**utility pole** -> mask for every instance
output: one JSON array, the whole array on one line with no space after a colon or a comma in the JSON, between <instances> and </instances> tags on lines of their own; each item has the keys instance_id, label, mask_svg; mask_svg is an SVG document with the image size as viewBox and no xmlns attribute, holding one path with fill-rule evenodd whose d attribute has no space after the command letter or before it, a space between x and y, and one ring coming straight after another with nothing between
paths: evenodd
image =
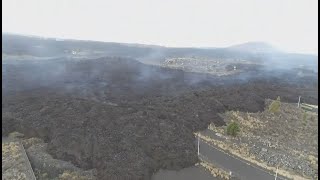
<instances>
[{"instance_id":1,"label":"utility pole","mask_svg":"<svg viewBox=\"0 0 320 180\"><path fill-rule=\"evenodd\" d=\"M199 143L200 139L199 136L199 132L198 135L198 157L199 155Z\"/></svg>"},{"instance_id":2,"label":"utility pole","mask_svg":"<svg viewBox=\"0 0 320 180\"><path fill-rule=\"evenodd\" d=\"M300 100L301 96L299 96L298 105L298 109L300 106Z\"/></svg>"},{"instance_id":3,"label":"utility pole","mask_svg":"<svg viewBox=\"0 0 320 180\"><path fill-rule=\"evenodd\" d=\"M275 178L275 180L277 179L278 167L279 166L277 166Z\"/></svg>"}]
</instances>

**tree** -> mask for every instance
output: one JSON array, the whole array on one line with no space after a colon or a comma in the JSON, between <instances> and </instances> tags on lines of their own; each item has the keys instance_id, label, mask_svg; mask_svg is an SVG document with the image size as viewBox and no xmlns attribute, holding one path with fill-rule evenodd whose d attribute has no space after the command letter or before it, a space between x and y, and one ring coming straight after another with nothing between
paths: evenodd
<instances>
[{"instance_id":1,"label":"tree","mask_svg":"<svg viewBox=\"0 0 320 180\"><path fill-rule=\"evenodd\" d=\"M280 100L280 96L278 96L276 100L272 102L269 106L269 112L274 113L278 112L280 109L281 104Z\"/></svg>"},{"instance_id":2,"label":"tree","mask_svg":"<svg viewBox=\"0 0 320 180\"><path fill-rule=\"evenodd\" d=\"M227 134L232 136L236 136L240 130L240 129L239 125L235 122L230 123L227 127Z\"/></svg>"}]
</instances>

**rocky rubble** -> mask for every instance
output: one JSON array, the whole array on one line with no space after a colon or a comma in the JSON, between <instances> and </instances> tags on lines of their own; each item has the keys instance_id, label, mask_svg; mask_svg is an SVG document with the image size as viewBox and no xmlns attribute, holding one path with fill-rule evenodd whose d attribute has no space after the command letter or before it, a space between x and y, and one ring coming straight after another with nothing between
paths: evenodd
<instances>
[{"instance_id":1,"label":"rocky rubble","mask_svg":"<svg viewBox=\"0 0 320 180\"><path fill-rule=\"evenodd\" d=\"M252 80L246 79L240 83L232 77L219 78L163 68L147 66L132 60L117 58L101 58L97 60L64 61L58 62L6 66L6 72L3 76L2 126L3 134L14 131L22 132L28 137L40 137L47 145L47 149L52 158L72 162L76 167L86 170L97 169L97 179L149 179L153 173L161 169L178 169L194 165L198 160L193 133L204 129L212 122L218 127L226 124L219 115L225 111L236 110L247 112L256 112L261 111L265 108L264 99L269 98L275 98L279 95L285 102L295 102L297 96L302 95L308 100L316 102L318 97L317 92L317 86L313 86L314 79L306 81L289 74L275 78L266 78Z\"/></svg>"},{"instance_id":2,"label":"rocky rubble","mask_svg":"<svg viewBox=\"0 0 320 180\"><path fill-rule=\"evenodd\" d=\"M297 157L293 157L284 153L280 153L275 151L271 149L263 148L256 146L254 146L250 148L250 154L253 154L256 158L262 162L266 162L268 164L267 165L276 167L278 165L287 169L287 170L294 171L300 174L303 174L310 177L317 177L317 172L314 168L310 167L310 163L307 160L301 159Z\"/></svg>"}]
</instances>

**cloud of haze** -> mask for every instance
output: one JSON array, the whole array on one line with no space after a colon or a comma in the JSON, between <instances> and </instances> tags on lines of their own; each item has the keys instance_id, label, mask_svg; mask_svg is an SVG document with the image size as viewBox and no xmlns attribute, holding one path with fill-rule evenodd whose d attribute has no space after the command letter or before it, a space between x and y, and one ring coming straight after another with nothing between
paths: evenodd
<instances>
[{"instance_id":1,"label":"cloud of haze","mask_svg":"<svg viewBox=\"0 0 320 180\"><path fill-rule=\"evenodd\" d=\"M2 12L3 32L74 39L151 44L178 47L222 47L250 41L264 41L272 44L281 49L291 52L318 54L318 0L312 0L195 0L26 0L3 0Z\"/></svg>"}]
</instances>

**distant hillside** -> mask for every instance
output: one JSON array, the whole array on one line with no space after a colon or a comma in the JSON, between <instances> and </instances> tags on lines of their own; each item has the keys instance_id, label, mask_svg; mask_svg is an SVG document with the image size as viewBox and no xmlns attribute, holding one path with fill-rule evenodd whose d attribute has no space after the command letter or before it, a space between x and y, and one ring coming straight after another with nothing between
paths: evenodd
<instances>
[{"instance_id":1,"label":"distant hillside","mask_svg":"<svg viewBox=\"0 0 320 180\"><path fill-rule=\"evenodd\" d=\"M50 38L45 38L35 37L16 35L2 34L2 53L18 55L27 55L40 57L61 56L75 55L75 53L81 55L89 55L114 56L123 56L140 57L151 52L155 47L153 46L148 47L147 45L145 46L132 45L119 43L105 42L90 41L70 40L66 40Z\"/></svg>"},{"instance_id":2,"label":"distant hillside","mask_svg":"<svg viewBox=\"0 0 320 180\"><path fill-rule=\"evenodd\" d=\"M228 47L228 49L236 51L240 51L254 53L278 53L282 52L278 49L267 43L263 42L248 42L246 43L240 44Z\"/></svg>"},{"instance_id":3,"label":"distant hillside","mask_svg":"<svg viewBox=\"0 0 320 180\"><path fill-rule=\"evenodd\" d=\"M269 44L262 42L250 42L225 48L173 48L160 46L137 44L133 44L106 42L91 41L73 40L37 37L8 34L2 34L2 55L3 59L22 58L20 57L29 58L36 57L45 58L52 57L81 58L96 58L110 56L133 58L145 63L149 63L151 62L155 64L164 62L166 58L181 57L191 57L212 58L221 60L226 59L245 59L251 61L261 61L273 66L274 65L286 67L306 65L315 69L317 69L318 57L313 55L299 54L289 54L278 50Z\"/></svg>"},{"instance_id":4,"label":"distant hillside","mask_svg":"<svg viewBox=\"0 0 320 180\"><path fill-rule=\"evenodd\" d=\"M160 46L137 44L116 43L110 42L105 42L91 41L62 39L48 38L7 34L2 34L2 44L3 46L2 53L18 55L26 55L39 57L62 56L75 55L71 53L90 55L113 56L123 56L133 58L138 58L147 59L145 58L157 59L167 57L199 56L203 57L222 58L232 58L241 57L248 58L248 52L232 52L232 49L220 48L211 49L193 48L171 48Z\"/></svg>"}]
</instances>

